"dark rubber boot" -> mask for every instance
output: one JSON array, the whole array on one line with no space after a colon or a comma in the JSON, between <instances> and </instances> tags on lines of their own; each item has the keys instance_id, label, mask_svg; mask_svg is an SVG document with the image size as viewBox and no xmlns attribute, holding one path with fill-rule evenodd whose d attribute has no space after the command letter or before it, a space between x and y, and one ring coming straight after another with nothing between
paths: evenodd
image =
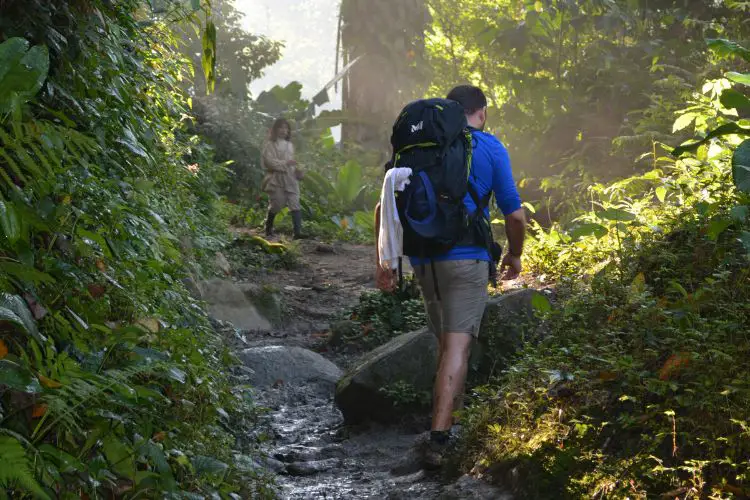
<instances>
[{"instance_id":1,"label":"dark rubber boot","mask_svg":"<svg viewBox=\"0 0 750 500\"><path fill-rule=\"evenodd\" d=\"M268 237L273 235L273 229L274 221L276 214L269 210L267 216L265 223L265 235Z\"/></svg>"},{"instance_id":2,"label":"dark rubber boot","mask_svg":"<svg viewBox=\"0 0 750 500\"><path fill-rule=\"evenodd\" d=\"M306 239L306 235L303 235L301 230L302 226L302 221L301 212L297 210L297 211L291 211L293 223L294 239Z\"/></svg>"}]
</instances>

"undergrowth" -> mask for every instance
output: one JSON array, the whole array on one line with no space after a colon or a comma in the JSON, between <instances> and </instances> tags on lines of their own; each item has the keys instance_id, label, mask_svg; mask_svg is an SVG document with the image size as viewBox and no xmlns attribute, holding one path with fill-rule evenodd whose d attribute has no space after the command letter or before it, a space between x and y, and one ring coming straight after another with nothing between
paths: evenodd
<instances>
[{"instance_id":1,"label":"undergrowth","mask_svg":"<svg viewBox=\"0 0 750 500\"><path fill-rule=\"evenodd\" d=\"M699 117L695 128L709 137L691 149L696 153L677 159L657 152L671 150L656 143L652 153L654 171L590 190L592 210L581 214L570 228L535 229L528 260L534 271L557 283L558 305L546 318L547 331L542 343L523 349L510 368L489 384L475 389L472 406L466 411L467 437L462 446L462 468L485 472L526 498L741 498L750 497L750 378L750 340L747 326L750 319L750 272L748 268L750 225L746 179L741 150L748 151L738 134L707 134L715 129L748 135L734 110L721 104L729 82L723 79L707 83L688 108Z\"/></svg>"},{"instance_id":2,"label":"undergrowth","mask_svg":"<svg viewBox=\"0 0 750 500\"><path fill-rule=\"evenodd\" d=\"M420 329L426 325L426 317L420 292L415 279L410 276L405 276L402 288L393 293L378 291L367 291L360 296L358 304L342 314L339 319L350 322L342 337L336 339L336 344L340 344L347 349L371 349L387 342L398 335Z\"/></svg>"},{"instance_id":3,"label":"undergrowth","mask_svg":"<svg viewBox=\"0 0 750 500\"><path fill-rule=\"evenodd\" d=\"M235 361L201 309L184 288L182 280L189 275L203 275L203 267L225 240L225 229L216 212L217 184L225 172L213 162L210 147L189 132L190 101L179 85L190 77L190 66L177 49L178 41L166 20L146 16L139 1L45 1L3 2L0 53L0 458L0 498L188 498L271 497L271 482L249 457L255 456L258 443L246 437L255 425L256 411L248 388L234 387L227 373Z\"/></svg>"}]
</instances>

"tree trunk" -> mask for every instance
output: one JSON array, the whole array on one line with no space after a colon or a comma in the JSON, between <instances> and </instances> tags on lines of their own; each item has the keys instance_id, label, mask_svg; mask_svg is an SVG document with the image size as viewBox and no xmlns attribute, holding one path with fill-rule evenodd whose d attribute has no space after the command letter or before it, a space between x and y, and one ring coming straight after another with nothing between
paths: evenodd
<instances>
[{"instance_id":1,"label":"tree trunk","mask_svg":"<svg viewBox=\"0 0 750 500\"><path fill-rule=\"evenodd\" d=\"M355 143L367 149L381 150L389 154L390 128L401 108L407 103L423 93L429 80L424 74L423 54L424 50L424 34L429 22L429 14L424 0L342 0L341 11L342 18L341 41L344 61L350 61L360 56L364 56L349 72L344 83L343 108L347 117L342 128L342 140L346 143Z\"/></svg>"}]
</instances>

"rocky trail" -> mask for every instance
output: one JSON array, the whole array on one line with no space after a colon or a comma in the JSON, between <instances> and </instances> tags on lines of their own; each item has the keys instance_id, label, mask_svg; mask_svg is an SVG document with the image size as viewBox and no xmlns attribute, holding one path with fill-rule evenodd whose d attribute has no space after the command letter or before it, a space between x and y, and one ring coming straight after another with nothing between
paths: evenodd
<instances>
[{"instance_id":1,"label":"rocky trail","mask_svg":"<svg viewBox=\"0 0 750 500\"><path fill-rule=\"evenodd\" d=\"M356 355L327 351L325 344L330 322L342 311L356 303L361 292L374 288L373 271L374 247L343 244L329 245L311 241L299 242L297 265L290 269L268 270L246 269L232 260L230 277L198 284L199 291L217 320L217 325L231 341L244 366L236 372L237 380L256 387L256 402L269 410L262 418L264 430L272 438L265 447L265 467L276 473L280 499L461 499L465 498L496 499L507 498L493 487L468 476L450 480L420 471L413 449L415 442L427 429L428 419L395 425L368 423L345 426L342 414L333 402L336 384L357 359ZM259 311L275 316L270 320Z\"/></svg>"}]
</instances>

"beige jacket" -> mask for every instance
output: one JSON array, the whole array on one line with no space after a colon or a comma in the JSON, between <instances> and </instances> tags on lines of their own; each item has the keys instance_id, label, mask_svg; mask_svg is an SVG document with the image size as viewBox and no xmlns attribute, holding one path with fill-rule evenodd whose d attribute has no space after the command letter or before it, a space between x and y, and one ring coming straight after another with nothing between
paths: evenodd
<instances>
[{"instance_id":1,"label":"beige jacket","mask_svg":"<svg viewBox=\"0 0 750 500\"><path fill-rule=\"evenodd\" d=\"M294 159L294 148L291 142L283 139L275 141L267 141L264 146L261 157L261 166L265 169L267 173L261 186L264 192L271 194L281 192L299 195L300 190L298 181L295 175L295 171L296 167L292 165L286 165L288 161Z\"/></svg>"}]
</instances>

